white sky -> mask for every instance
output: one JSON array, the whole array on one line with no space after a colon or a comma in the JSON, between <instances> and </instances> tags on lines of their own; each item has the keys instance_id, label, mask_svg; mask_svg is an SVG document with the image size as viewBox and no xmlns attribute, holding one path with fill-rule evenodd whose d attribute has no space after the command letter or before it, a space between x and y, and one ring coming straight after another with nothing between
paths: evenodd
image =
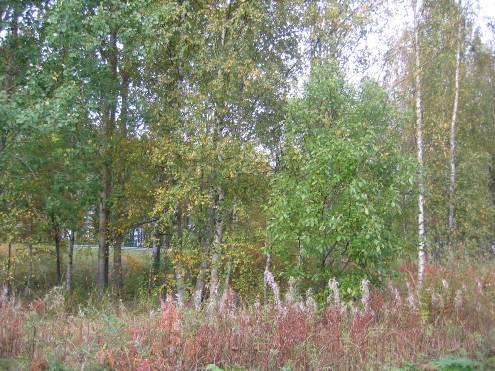
<instances>
[{"instance_id":1,"label":"white sky","mask_svg":"<svg viewBox=\"0 0 495 371\"><path fill-rule=\"evenodd\" d=\"M478 24L482 33L484 37L484 42L489 42L489 33L488 29L486 25L489 20L495 21L495 0L480 0L479 4L480 8L478 15ZM495 35L492 35L492 41L495 36Z\"/></svg>"},{"instance_id":2,"label":"white sky","mask_svg":"<svg viewBox=\"0 0 495 371\"><path fill-rule=\"evenodd\" d=\"M379 22L383 32L372 32L364 42L370 50L370 66L363 74L382 82L384 75L383 66L384 56L390 46L392 41L398 38L406 27L412 27L413 17L410 1L405 1L395 1L389 2L389 9L390 15L383 17ZM495 0L463 0L464 5L469 1L474 2L473 10L475 14L475 27L480 29L483 42L495 46L495 34L491 32L487 26L488 22L495 22ZM362 73L358 73L348 70L348 75L352 81L356 83L363 77Z\"/></svg>"}]
</instances>

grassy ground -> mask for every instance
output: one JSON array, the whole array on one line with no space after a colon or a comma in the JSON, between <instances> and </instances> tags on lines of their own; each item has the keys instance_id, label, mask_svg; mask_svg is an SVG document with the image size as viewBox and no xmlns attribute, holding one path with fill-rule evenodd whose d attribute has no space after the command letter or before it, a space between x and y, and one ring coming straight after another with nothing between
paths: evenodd
<instances>
[{"instance_id":1,"label":"grassy ground","mask_svg":"<svg viewBox=\"0 0 495 371\"><path fill-rule=\"evenodd\" d=\"M74 301L87 301L94 293L94 286L97 262L97 250L88 248L77 248L74 252L73 261ZM149 269L150 252L144 251L135 251L123 250L122 255L123 275L125 280L124 291L121 296L125 299L132 300L146 287ZM56 284L55 250L53 246L40 244L33 247L33 267L32 298L42 296ZM27 248L20 244L14 244L12 250L14 261L12 269L14 287L14 291L25 293L29 260ZM7 244L0 244L0 282L5 281L8 250ZM66 259L66 253L64 245L62 251L62 264L63 280L65 283ZM112 268L113 255L110 251L110 272Z\"/></svg>"},{"instance_id":2,"label":"grassy ground","mask_svg":"<svg viewBox=\"0 0 495 371\"><path fill-rule=\"evenodd\" d=\"M215 302L207 302L201 310L178 306L171 299L160 306L157 302L135 299L131 306L107 297L96 301L94 297L76 304L60 289L54 289L35 300L0 301L0 369L102 370L107 369L123 370L214 369L211 365L230 370L256 369L313 370L420 370L456 370L495 369L495 271L491 265L476 266L428 267L425 285L422 290L414 289L414 282L405 280L390 283L388 287L373 290L362 301L350 302L339 301L334 294L327 304L316 305L312 297L289 295L284 299L271 298L275 304L240 306L236 295L232 290ZM84 275L93 271L94 252L78 252L78 283L84 282ZM127 253L128 274L134 271L142 273L147 270L146 257ZM51 268L45 267L36 272L49 274ZM405 272L415 268L405 265Z\"/></svg>"}]
</instances>

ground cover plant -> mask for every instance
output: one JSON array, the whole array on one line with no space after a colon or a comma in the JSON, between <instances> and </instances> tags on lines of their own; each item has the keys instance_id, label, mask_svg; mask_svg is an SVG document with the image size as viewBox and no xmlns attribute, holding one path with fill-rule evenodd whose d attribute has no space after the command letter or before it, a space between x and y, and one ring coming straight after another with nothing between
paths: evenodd
<instances>
[{"instance_id":1,"label":"ground cover plant","mask_svg":"<svg viewBox=\"0 0 495 371\"><path fill-rule=\"evenodd\" d=\"M117 305L81 306L76 312L67 310L62 289L51 290L45 297L29 302L8 301L3 295L0 311L2 326L0 333L0 355L2 364L11 369L112 369L147 370L170 369L206 369L210 364L223 369L258 370L285 369L463 369L493 368L495 345L495 277L492 268L462 267L462 278L452 270L428 267L424 287L419 291L409 279L390 283L388 287L374 288L364 279L359 300L347 300L341 297L336 279L329 280L327 303L317 303L310 292L299 295L294 286L281 297L277 284L270 272L265 274L270 293L267 303L243 304L232 289L227 290L218 301L206 303L200 310L190 306L181 307L171 295L146 310ZM412 268L405 264L403 271Z\"/></svg>"}]
</instances>

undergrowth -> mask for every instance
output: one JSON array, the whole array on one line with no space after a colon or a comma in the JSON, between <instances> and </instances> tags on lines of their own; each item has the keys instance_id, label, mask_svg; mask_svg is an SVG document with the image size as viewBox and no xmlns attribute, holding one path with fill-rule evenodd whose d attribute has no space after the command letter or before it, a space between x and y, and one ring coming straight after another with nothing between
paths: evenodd
<instances>
[{"instance_id":1,"label":"undergrowth","mask_svg":"<svg viewBox=\"0 0 495 371\"><path fill-rule=\"evenodd\" d=\"M333 369L337 370L400 369L404 370L425 369L464 370L491 368L495 351L495 276L489 271L482 273L473 268L457 271L430 267L424 287L419 290L411 279L401 284L396 282L379 289L370 288L367 280L362 283L362 297L359 301L345 302L340 297L337 281L331 280L329 284L330 295L327 303L316 303L310 291L301 296L293 286L282 300L277 284L269 272L265 274L266 283L273 289L267 304L239 305L236 293L231 288L217 300L205 302L201 311L187 306L180 307L171 296L151 310L140 307L131 308L118 301L82 306L75 312L66 310L67 304L62 289L56 289L29 303L2 298L0 310L0 366L9 369L110 369L121 370L208 369L249 369L264 370Z\"/></svg>"}]
</instances>

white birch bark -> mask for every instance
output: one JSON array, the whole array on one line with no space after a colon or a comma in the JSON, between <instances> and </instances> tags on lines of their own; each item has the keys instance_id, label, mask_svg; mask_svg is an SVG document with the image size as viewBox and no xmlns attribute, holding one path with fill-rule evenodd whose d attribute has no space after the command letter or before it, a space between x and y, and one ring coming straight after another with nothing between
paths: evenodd
<instances>
[{"instance_id":1,"label":"white birch bark","mask_svg":"<svg viewBox=\"0 0 495 371\"><path fill-rule=\"evenodd\" d=\"M421 69L420 60L419 29L419 11L421 7L420 1L413 0L414 26L414 41L415 63L415 97L416 119L417 160L419 168L419 179L418 184L419 188L418 197L418 287L422 286L426 261L425 242L425 200L424 157L423 126L423 117L421 79L420 73Z\"/></svg>"},{"instance_id":2,"label":"white birch bark","mask_svg":"<svg viewBox=\"0 0 495 371\"><path fill-rule=\"evenodd\" d=\"M451 248L454 242L455 238L456 219L455 212L456 171L456 130L458 114L458 110L460 86L461 47L462 39L462 35L461 0L458 1L459 14L459 20L457 38L457 40L455 74L455 84L454 99L450 131L450 173L449 196L449 205L448 234L449 248Z\"/></svg>"}]
</instances>

